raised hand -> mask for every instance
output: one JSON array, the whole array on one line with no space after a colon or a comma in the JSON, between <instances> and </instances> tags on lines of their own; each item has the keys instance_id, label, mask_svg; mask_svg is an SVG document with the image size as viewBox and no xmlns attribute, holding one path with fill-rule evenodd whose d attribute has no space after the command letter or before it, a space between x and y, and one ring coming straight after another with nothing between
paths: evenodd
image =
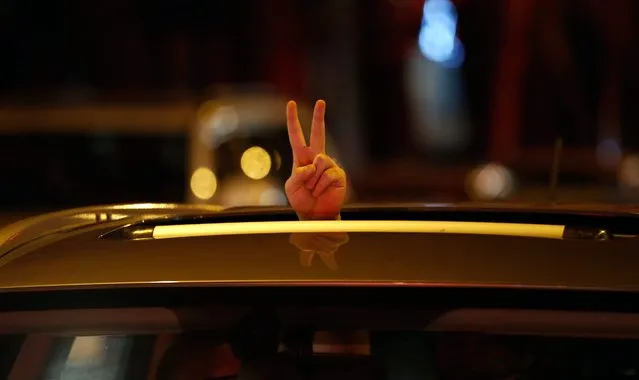
<instances>
[{"instance_id":1,"label":"raised hand","mask_svg":"<svg viewBox=\"0 0 639 380\"><path fill-rule=\"evenodd\" d=\"M326 104L323 100L318 100L315 105L311 130L310 144L307 146L300 122L299 122L296 102L290 101L287 105L287 122L289 138L293 155L293 166L291 175L285 185L285 192L291 205L301 219L337 219L345 200L346 194L346 174L325 151L325 123L324 119Z\"/></svg>"}]
</instances>

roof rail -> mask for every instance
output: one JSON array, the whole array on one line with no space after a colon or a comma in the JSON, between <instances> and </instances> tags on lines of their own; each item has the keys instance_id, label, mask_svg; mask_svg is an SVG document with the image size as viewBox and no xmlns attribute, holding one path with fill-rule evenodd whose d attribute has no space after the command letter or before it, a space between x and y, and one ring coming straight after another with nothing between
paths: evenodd
<instances>
[{"instance_id":1,"label":"roof rail","mask_svg":"<svg viewBox=\"0 0 639 380\"><path fill-rule=\"evenodd\" d=\"M137 204L100 205L77 208L44 214L18 221L0 229L0 256L17 246L37 238L52 231L59 232L94 224L133 217L156 218L167 214L169 210L173 214L177 212L182 214L205 213L217 212L223 210L223 207L216 205L207 205L159 203L135 203Z\"/></svg>"}]
</instances>

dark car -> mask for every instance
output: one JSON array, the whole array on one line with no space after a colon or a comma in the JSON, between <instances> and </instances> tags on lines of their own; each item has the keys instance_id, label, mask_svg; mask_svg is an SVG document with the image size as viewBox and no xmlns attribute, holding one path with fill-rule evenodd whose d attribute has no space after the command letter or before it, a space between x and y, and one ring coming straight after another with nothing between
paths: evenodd
<instances>
[{"instance_id":1,"label":"dark car","mask_svg":"<svg viewBox=\"0 0 639 380\"><path fill-rule=\"evenodd\" d=\"M518 379L638 377L639 363L639 218L636 209L586 206L420 205L348 206L337 221L298 221L294 212L286 208L228 208L153 204L88 208L45 215L0 230L0 379L219 379Z\"/></svg>"}]
</instances>

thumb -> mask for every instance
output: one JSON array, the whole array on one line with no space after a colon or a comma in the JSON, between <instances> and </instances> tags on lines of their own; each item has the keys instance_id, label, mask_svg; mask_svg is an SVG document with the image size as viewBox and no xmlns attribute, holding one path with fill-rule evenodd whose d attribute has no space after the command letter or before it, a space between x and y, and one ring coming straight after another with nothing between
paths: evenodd
<instances>
[{"instance_id":1,"label":"thumb","mask_svg":"<svg viewBox=\"0 0 639 380\"><path fill-rule=\"evenodd\" d=\"M304 186L305 182L309 180L315 173L316 169L315 165L312 164L308 165L294 168L290 177L286 182L285 187L287 194L296 192L300 188Z\"/></svg>"}]
</instances>

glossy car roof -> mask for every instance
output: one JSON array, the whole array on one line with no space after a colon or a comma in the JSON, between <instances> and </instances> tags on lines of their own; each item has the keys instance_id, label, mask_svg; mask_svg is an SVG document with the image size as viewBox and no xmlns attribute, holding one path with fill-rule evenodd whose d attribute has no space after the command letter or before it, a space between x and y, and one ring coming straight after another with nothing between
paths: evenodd
<instances>
[{"instance_id":1,"label":"glossy car roof","mask_svg":"<svg viewBox=\"0 0 639 380\"><path fill-rule=\"evenodd\" d=\"M557 239L467 234L358 232L343 234L291 234L284 230L271 234L205 236L168 239L137 238L133 235L118 234L126 228L189 223L273 222L296 219L291 209L269 208L222 209L213 207L169 205L106 206L44 216L34 223L28 222L0 231L0 238L5 237L0 246L0 291L118 287L251 285L270 286L300 285L311 286L333 285L352 286L419 286L564 288L639 291L639 278L635 270L639 265L639 239L632 238L638 216L633 208L578 205L519 206L503 205L443 205L403 205L351 206L344 209L343 220L383 220L391 224L403 220L458 221L507 223L537 223L575 225L613 231L624 237L601 241L593 239ZM300 248L299 239L312 239L312 249ZM79 222L71 216L93 214L94 218ZM62 216L75 222L52 225L53 221Z\"/></svg>"}]
</instances>

